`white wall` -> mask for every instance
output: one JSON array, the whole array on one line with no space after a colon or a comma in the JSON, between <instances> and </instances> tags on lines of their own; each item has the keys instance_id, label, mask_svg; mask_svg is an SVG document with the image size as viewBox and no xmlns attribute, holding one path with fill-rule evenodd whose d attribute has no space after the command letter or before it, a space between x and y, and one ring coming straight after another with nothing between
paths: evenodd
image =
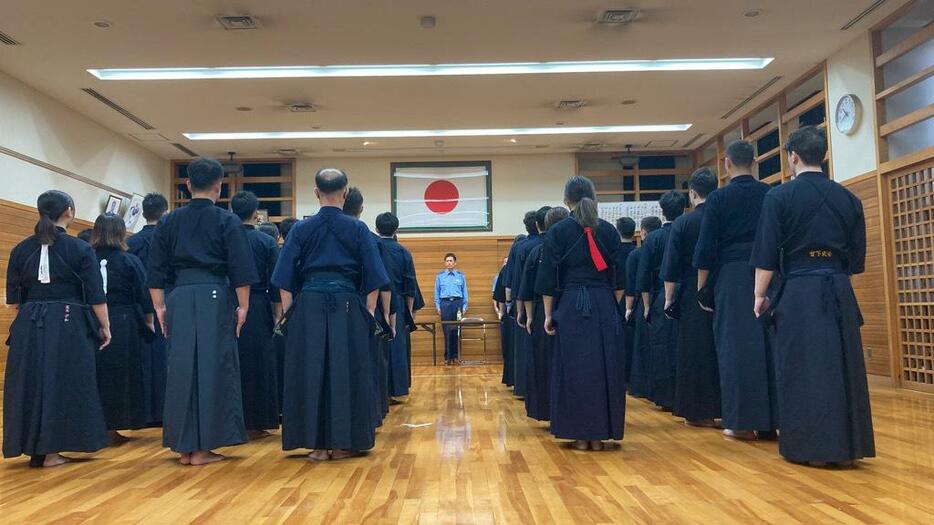
<instances>
[{"instance_id":1,"label":"white wall","mask_svg":"<svg viewBox=\"0 0 934 525\"><path fill-rule=\"evenodd\" d=\"M575 170L574 153L563 154L465 157L399 158L329 158L297 159L297 213L299 217L312 214L319 208L315 197L313 175L321 167L337 167L346 170L352 185L359 187L365 198L363 219L373 230L375 218L379 213L391 210L390 164L396 162L459 160L490 160L492 164L493 232L446 234L467 236L476 235L513 235L524 232L522 217L526 211L545 205L555 206L562 204L564 184Z\"/></svg>"},{"instance_id":2,"label":"white wall","mask_svg":"<svg viewBox=\"0 0 934 525\"><path fill-rule=\"evenodd\" d=\"M169 161L143 148L126 138L103 127L84 116L49 98L10 76L0 73L0 146L132 194L156 191L166 194L169 188ZM0 152L0 198L35 207L37 195L48 189L58 189L68 192L75 199L78 218L92 220L102 211L109 192L89 184L43 168Z\"/></svg>"},{"instance_id":3,"label":"white wall","mask_svg":"<svg viewBox=\"0 0 934 525\"><path fill-rule=\"evenodd\" d=\"M869 33L866 32L827 59L827 85L831 120L829 126L834 179L839 182L855 177L876 169L876 139L874 127L874 115L875 111L873 77L873 65ZM846 94L855 94L862 102L862 118L855 133L848 136L837 131L835 124L836 103Z\"/></svg>"}]
</instances>

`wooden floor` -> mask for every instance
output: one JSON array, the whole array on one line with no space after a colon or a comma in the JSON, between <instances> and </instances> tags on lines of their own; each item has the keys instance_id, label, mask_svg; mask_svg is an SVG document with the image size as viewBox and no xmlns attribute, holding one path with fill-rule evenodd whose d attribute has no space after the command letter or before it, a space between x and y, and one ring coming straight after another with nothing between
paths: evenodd
<instances>
[{"instance_id":1,"label":"wooden floor","mask_svg":"<svg viewBox=\"0 0 934 525\"><path fill-rule=\"evenodd\" d=\"M100 452L83 463L45 470L28 469L23 459L0 461L0 523L329 523L504 523L717 523L934 523L934 398L874 385L873 402L879 457L862 462L856 470L824 470L791 465L778 458L776 443L741 443L723 439L717 431L687 428L641 401L629 399L625 441L615 451L580 453L554 442L543 425L524 418L524 408L499 382L499 370L491 367L419 368L410 402L394 408L368 457L319 464L281 452L277 436L224 450L230 460L205 467L181 467L161 445L159 430L136 431L130 444Z\"/></svg>"}]
</instances>

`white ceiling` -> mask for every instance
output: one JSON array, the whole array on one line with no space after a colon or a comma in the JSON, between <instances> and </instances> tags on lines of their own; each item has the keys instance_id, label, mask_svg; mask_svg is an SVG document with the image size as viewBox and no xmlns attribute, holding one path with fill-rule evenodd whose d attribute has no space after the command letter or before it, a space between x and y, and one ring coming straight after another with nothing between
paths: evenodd
<instances>
[{"instance_id":1,"label":"white ceiling","mask_svg":"<svg viewBox=\"0 0 934 525\"><path fill-rule=\"evenodd\" d=\"M550 127L561 121L571 126L693 123L695 127L685 132L520 137L516 145L503 138L445 138L444 154L515 153L572 151L585 142L643 146L651 140L674 141L678 148L697 134L714 135L730 122L719 117L776 75L784 78L745 109L771 95L906 1L891 0L846 32L839 28L871 4L872 0L634 0L622 3L581 0L467 0L440 2L428 0L303 0L251 1L162 0L155 2L92 0L51 2L0 0L0 30L21 42L23 46L0 46L0 69L123 135L146 131L80 90L92 87L157 128L155 132L205 155L234 151L243 156L267 156L280 148L295 148L310 156L439 154L433 139L382 139L365 148L359 139L194 142L181 137L181 132L326 130ZM504 62L724 57L776 57L766 69L757 71L653 72L467 77L138 81L99 81L84 70L91 68ZM641 18L624 27L599 27L592 22L598 10L621 6L641 8ZM225 31L215 21L215 15L253 14L264 26L256 31ZM165 158L183 158L183 154L165 142L140 142ZM558 99L581 99L590 103L582 110L567 113L552 107ZM321 108L315 113L289 113L284 104L310 101ZM437 16L437 27L427 30L418 26L421 15ZM106 19L114 25L105 31L92 26L94 19ZM743 13L756 7L763 11L759 17L747 18ZM237 106L253 107L253 112L237 112ZM635 105L620 105L624 99L636 99Z\"/></svg>"}]
</instances>

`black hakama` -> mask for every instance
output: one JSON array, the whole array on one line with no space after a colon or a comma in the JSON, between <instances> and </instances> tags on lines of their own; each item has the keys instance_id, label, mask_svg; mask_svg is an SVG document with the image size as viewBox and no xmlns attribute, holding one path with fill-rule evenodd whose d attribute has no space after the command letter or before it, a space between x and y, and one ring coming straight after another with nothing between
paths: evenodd
<instances>
[{"instance_id":1,"label":"black hakama","mask_svg":"<svg viewBox=\"0 0 934 525\"><path fill-rule=\"evenodd\" d=\"M641 298L636 298L631 316L634 324L633 331L633 349L625 351L631 360L628 388L631 395L640 398L651 398L653 393L654 381L653 363L650 345L650 325L644 320L644 311Z\"/></svg>"},{"instance_id":2,"label":"black hakama","mask_svg":"<svg viewBox=\"0 0 934 525\"><path fill-rule=\"evenodd\" d=\"M673 414L691 421L720 418L721 412L720 385L718 363L713 331L713 314L701 309L697 301L697 292L696 279L688 278L681 285L679 303L680 312L678 344L677 345L675 403L673 409Z\"/></svg>"},{"instance_id":3,"label":"black hakama","mask_svg":"<svg viewBox=\"0 0 934 525\"><path fill-rule=\"evenodd\" d=\"M163 445L176 452L187 453L240 444L247 440L243 417L243 407L241 393L241 378L236 335L235 300L226 278L195 270L185 270L179 274L176 286L166 300L169 336L167 357L168 372L163 423Z\"/></svg>"},{"instance_id":4,"label":"black hakama","mask_svg":"<svg viewBox=\"0 0 934 525\"><path fill-rule=\"evenodd\" d=\"M811 270L790 276L786 281L783 293L774 311L775 329L783 331L775 351L778 400L781 428L779 451L784 458L796 462L840 462L875 456L872 420L860 331L862 319L848 276L841 272L830 270Z\"/></svg>"},{"instance_id":5,"label":"black hakama","mask_svg":"<svg viewBox=\"0 0 934 525\"><path fill-rule=\"evenodd\" d=\"M383 345L387 350L388 368L389 366L388 388L389 396L394 397L408 396L410 387L410 374L409 351L407 345L405 317L406 306L405 297L393 292L392 300L395 304L396 318L395 328L397 336Z\"/></svg>"},{"instance_id":6,"label":"black hakama","mask_svg":"<svg viewBox=\"0 0 934 525\"><path fill-rule=\"evenodd\" d=\"M374 391L376 398L376 427L381 426L383 421L389 412L390 404L389 381L389 347L390 343L373 334L370 338L370 351L372 358L372 368L375 374ZM400 333L397 337L403 337Z\"/></svg>"},{"instance_id":7,"label":"black hakama","mask_svg":"<svg viewBox=\"0 0 934 525\"><path fill-rule=\"evenodd\" d=\"M754 269L745 260L722 264L715 285L714 333L719 366L722 403L722 427L734 430L773 430L779 427L774 404L774 374L773 361L767 339L764 321L756 318L753 311L754 297Z\"/></svg>"},{"instance_id":8,"label":"black hakama","mask_svg":"<svg viewBox=\"0 0 934 525\"><path fill-rule=\"evenodd\" d=\"M613 291L607 287L570 285L561 293L554 316L557 331L552 372L551 397L551 432L558 438L580 440L618 440L623 438L625 414L625 384L621 383L623 360L622 323L619 316Z\"/></svg>"},{"instance_id":9,"label":"black hakama","mask_svg":"<svg viewBox=\"0 0 934 525\"><path fill-rule=\"evenodd\" d=\"M147 418L149 410L145 402L141 330L149 330L143 323L142 312L138 305L122 305L108 304L108 310L112 335L111 345L96 354L96 368L99 393L108 430L141 429L149 422Z\"/></svg>"},{"instance_id":10,"label":"black hakama","mask_svg":"<svg viewBox=\"0 0 934 525\"><path fill-rule=\"evenodd\" d=\"M502 383L509 387L515 386L515 340L514 333L518 328L515 318L507 313L501 318L501 342L503 357L503 372Z\"/></svg>"},{"instance_id":11,"label":"black hakama","mask_svg":"<svg viewBox=\"0 0 934 525\"><path fill-rule=\"evenodd\" d=\"M514 395L521 398L525 396L527 392L528 372L528 359L530 336L526 330L518 325L513 318L513 351L514 363L513 367L514 379Z\"/></svg>"},{"instance_id":12,"label":"black hakama","mask_svg":"<svg viewBox=\"0 0 934 525\"><path fill-rule=\"evenodd\" d=\"M344 285L333 286L323 285L305 289L297 296L286 337L285 375L282 437L284 450L303 449L327 449L366 450L375 445L374 415L379 409L374 405L376 398L373 388L369 339L371 331L368 315L356 287L349 282Z\"/></svg>"},{"instance_id":13,"label":"black hakama","mask_svg":"<svg viewBox=\"0 0 934 525\"><path fill-rule=\"evenodd\" d=\"M89 307L81 304L55 301L22 303L11 326L3 395L3 457L14 457L24 454L36 456L67 451L80 452L93 452L108 446L110 442L96 382L97 323Z\"/></svg>"},{"instance_id":14,"label":"black hakama","mask_svg":"<svg viewBox=\"0 0 934 525\"><path fill-rule=\"evenodd\" d=\"M658 291L651 296L653 301L650 314L650 323L648 327L650 352L652 361L652 375L654 382L652 389L652 401L664 410L671 410L674 404L675 392L676 358L678 339L678 321L667 317L664 312L664 292Z\"/></svg>"},{"instance_id":15,"label":"black hakama","mask_svg":"<svg viewBox=\"0 0 934 525\"><path fill-rule=\"evenodd\" d=\"M554 351L554 337L547 334L544 329L544 308L541 300L536 300L534 304L533 325L528 354L528 375L527 390L525 400L526 410L528 417L541 421L547 421L550 417L550 407L552 363L552 355Z\"/></svg>"},{"instance_id":16,"label":"black hakama","mask_svg":"<svg viewBox=\"0 0 934 525\"><path fill-rule=\"evenodd\" d=\"M246 319L237 342L240 367L241 389L245 429L257 431L279 428L279 414L276 358L272 338L273 325L272 304L267 291L255 291L250 293L250 305Z\"/></svg>"},{"instance_id":17,"label":"black hakama","mask_svg":"<svg viewBox=\"0 0 934 525\"><path fill-rule=\"evenodd\" d=\"M146 411L146 422L148 426L160 426L163 418L166 380L166 352L167 342L162 332L160 324L155 322L155 336L151 342L144 342L142 348L143 400Z\"/></svg>"}]
</instances>

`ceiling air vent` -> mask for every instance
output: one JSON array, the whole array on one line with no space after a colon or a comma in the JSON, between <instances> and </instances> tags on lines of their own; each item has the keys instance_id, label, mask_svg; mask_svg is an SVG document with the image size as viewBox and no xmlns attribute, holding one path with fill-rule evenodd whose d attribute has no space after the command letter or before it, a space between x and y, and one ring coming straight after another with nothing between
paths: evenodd
<instances>
[{"instance_id":1,"label":"ceiling air vent","mask_svg":"<svg viewBox=\"0 0 934 525\"><path fill-rule=\"evenodd\" d=\"M95 90L91 88L83 88L82 91L83 91L135 123L144 129L149 130L155 129L155 127L133 114L128 110Z\"/></svg>"},{"instance_id":2,"label":"ceiling air vent","mask_svg":"<svg viewBox=\"0 0 934 525\"><path fill-rule=\"evenodd\" d=\"M640 13L639 9L629 8L623 8L621 9L608 9L601 12L597 15L596 20L597 23L603 25L617 26L630 23L637 19Z\"/></svg>"},{"instance_id":3,"label":"ceiling air vent","mask_svg":"<svg viewBox=\"0 0 934 525\"><path fill-rule=\"evenodd\" d=\"M781 76L776 76L771 79L762 86L720 117L723 121L728 118L756 97L764 92L781 79Z\"/></svg>"},{"instance_id":4,"label":"ceiling air vent","mask_svg":"<svg viewBox=\"0 0 934 525\"><path fill-rule=\"evenodd\" d=\"M598 142L589 142L580 145L578 149L582 151L597 151L601 150L606 146L602 143Z\"/></svg>"},{"instance_id":5,"label":"ceiling air vent","mask_svg":"<svg viewBox=\"0 0 934 525\"><path fill-rule=\"evenodd\" d=\"M570 99L568 100L559 100L555 105L556 109L570 111L574 110L578 110L582 108L587 105L586 101L582 99Z\"/></svg>"},{"instance_id":6,"label":"ceiling air vent","mask_svg":"<svg viewBox=\"0 0 934 525\"><path fill-rule=\"evenodd\" d=\"M297 103L293 104L289 104L287 107L290 112L297 113L309 113L316 112L318 108L314 105L309 103Z\"/></svg>"},{"instance_id":7,"label":"ceiling air vent","mask_svg":"<svg viewBox=\"0 0 934 525\"><path fill-rule=\"evenodd\" d=\"M199 155L195 152L184 145L179 143L171 143L172 147L173 146L187 155L191 157L198 157Z\"/></svg>"},{"instance_id":8,"label":"ceiling air vent","mask_svg":"<svg viewBox=\"0 0 934 525\"><path fill-rule=\"evenodd\" d=\"M876 0L869 6L858 14L852 19L839 29L844 32L858 23L863 19L868 16L877 9L887 2L887 0Z\"/></svg>"},{"instance_id":9,"label":"ceiling air vent","mask_svg":"<svg viewBox=\"0 0 934 525\"><path fill-rule=\"evenodd\" d=\"M223 28L227 30L253 30L261 27L260 23L258 19L249 15L236 15L232 16L218 16L216 18Z\"/></svg>"},{"instance_id":10,"label":"ceiling air vent","mask_svg":"<svg viewBox=\"0 0 934 525\"><path fill-rule=\"evenodd\" d=\"M11 46L18 46L22 44L3 32L0 32L0 43Z\"/></svg>"},{"instance_id":11,"label":"ceiling air vent","mask_svg":"<svg viewBox=\"0 0 934 525\"><path fill-rule=\"evenodd\" d=\"M276 153L281 156L288 157L296 157L300 155L299 149L291 148L281 148L276 150Z\"/></svg>"}]
</instances>

